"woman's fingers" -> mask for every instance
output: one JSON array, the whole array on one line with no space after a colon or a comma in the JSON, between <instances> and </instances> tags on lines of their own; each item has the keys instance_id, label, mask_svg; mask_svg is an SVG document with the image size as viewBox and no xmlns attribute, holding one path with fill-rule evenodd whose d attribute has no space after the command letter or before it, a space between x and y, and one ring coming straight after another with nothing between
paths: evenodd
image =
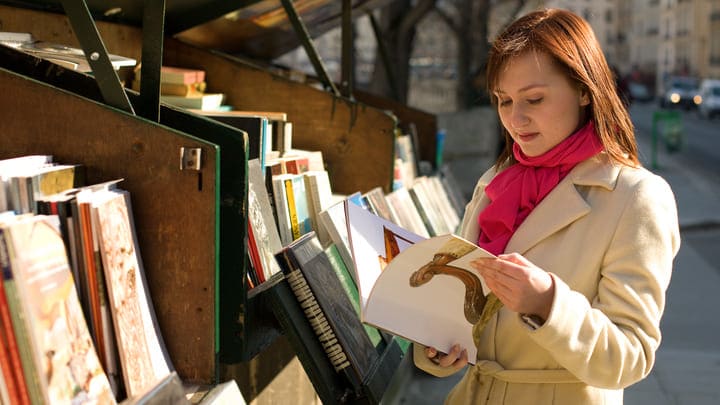
<instances>
[{"instance_id":1,"label":"woman's fingers","mask_svg":"<svg viewBox=\"0 0 720 405\"><path fill-rule=\"evenodd\" d=\"M428 347L425 349L425 353L432 362L442 367L452 367L458 369L462 368L467 364L468 360L467 350L462 348L456 343L447 354L443 354L432 347Z\"/></svg>"}]
</instances>

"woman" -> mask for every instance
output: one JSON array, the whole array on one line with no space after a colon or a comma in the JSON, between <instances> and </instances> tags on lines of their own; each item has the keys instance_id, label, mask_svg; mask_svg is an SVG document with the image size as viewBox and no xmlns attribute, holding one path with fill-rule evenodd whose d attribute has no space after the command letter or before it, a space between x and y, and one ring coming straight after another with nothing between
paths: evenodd
<instances>
[{"instance_id":1,"label":"woman","mask_svg":"<svg viewBox=\"0 0 720 405\"><path fill-rule=\"evenodd\" d=\"M566 10L546 10L530 13L509 26L494 42L488 62L487 85L505 131L506 147L493 168L480 178L463 220L460 234L499 257L474 262L501 307L486 324L475 324L473 333L478 352L476 361L445 401L452 404L621 404L624 388L645 378L650 373L661 338L659 327L674 257L680 245L675 199L666 181L640 167L632 123L616 91L614 79L588 22ZM415 365L439 377L451 374L467 365L467 353L457 345L447 354L415 345Z\"/></svg>"}]
</instances>

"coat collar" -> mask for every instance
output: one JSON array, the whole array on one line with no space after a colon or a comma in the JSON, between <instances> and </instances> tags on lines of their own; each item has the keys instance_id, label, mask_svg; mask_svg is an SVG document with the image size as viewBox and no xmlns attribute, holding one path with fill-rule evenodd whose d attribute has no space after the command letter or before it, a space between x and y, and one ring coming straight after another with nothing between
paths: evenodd
<instances>
[{"instance_id":1,"label":"coat collar","mask_svg":"<svg viewBox=\"0 0 720 405\"><path fill-rule=\"evenodd\" d=\"M589 213L592 208L578 189L579 186L586 186L601 187L611 191L615 188L621 167L612 163L606 153L602 153L579 164L534 208L510 239L506 248L506 252L517 252L523 254L538 243L549 236ZM483 209L489 202L484 194L480 205ZM485 180L487 184L492 176L482 176L481 181Z\"/></svg>"}]
</instances>

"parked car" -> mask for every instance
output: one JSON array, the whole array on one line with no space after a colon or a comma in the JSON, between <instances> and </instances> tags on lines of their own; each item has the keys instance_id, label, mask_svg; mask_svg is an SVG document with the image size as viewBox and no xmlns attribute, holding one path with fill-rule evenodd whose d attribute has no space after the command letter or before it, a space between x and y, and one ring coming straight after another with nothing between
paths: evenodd
<instances>
[{"instance_id":1,"label":"parked car","mask_svg":"<svg viewBox=\"0 0 720 405\"><path fill-rule=\"evenodd\" d=\"M701 102L698 106L698 112L701 117L710 118L720 112L720 80L712 79L706 79L701 82L700 91Z\"/></svg>"},{"instance_id":2,"label":"parked car","mask_svg":"<svg viewBox=\"0 0 720 405\"><path fill-rule=\"evenodd\" d=\"M648 89L644 84L638 82L634 82L630 81L632 82L628 82L628 90L632 101L643 102L647 102L652 100L653 98Z\"/></svg>"},{"instance_id":3,"label":"parked car","mask_svg":"<svg viewBox=\"0 0 720 405\"><path fill-rule=\"evenodd\" d=\"M687 109L697 106L700 102L701 98L699 94L699 84L697 78L685 76L675 76L667 80L664 87L664 92L660 100L660 104L662 108L683 107Z\"/></svg>"}]
</instances>

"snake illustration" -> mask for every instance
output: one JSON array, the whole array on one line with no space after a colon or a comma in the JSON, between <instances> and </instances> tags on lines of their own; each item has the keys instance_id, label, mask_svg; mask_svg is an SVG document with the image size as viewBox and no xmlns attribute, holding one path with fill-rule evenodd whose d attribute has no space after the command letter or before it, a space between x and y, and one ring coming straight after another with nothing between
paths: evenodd
<instances>
[{"instance_id":1,"label":"snake illustration","mask_svg":"<svg viewBox=\"0 0 720 405\"><path fill-rule=\"evenodd\" d=\"M436 275L447 275L457 277L465 286L465 290L464 313L467 320L472 324L476 324L480 319L487 300L483 292L479 277L467 270L446 264L452 261L463 255L463 254L458 255L446 252L439 252L434 255L433 260L411 274L409 282L412 287L417 287L427 283Z\"/></svg>"}]
</instances>

